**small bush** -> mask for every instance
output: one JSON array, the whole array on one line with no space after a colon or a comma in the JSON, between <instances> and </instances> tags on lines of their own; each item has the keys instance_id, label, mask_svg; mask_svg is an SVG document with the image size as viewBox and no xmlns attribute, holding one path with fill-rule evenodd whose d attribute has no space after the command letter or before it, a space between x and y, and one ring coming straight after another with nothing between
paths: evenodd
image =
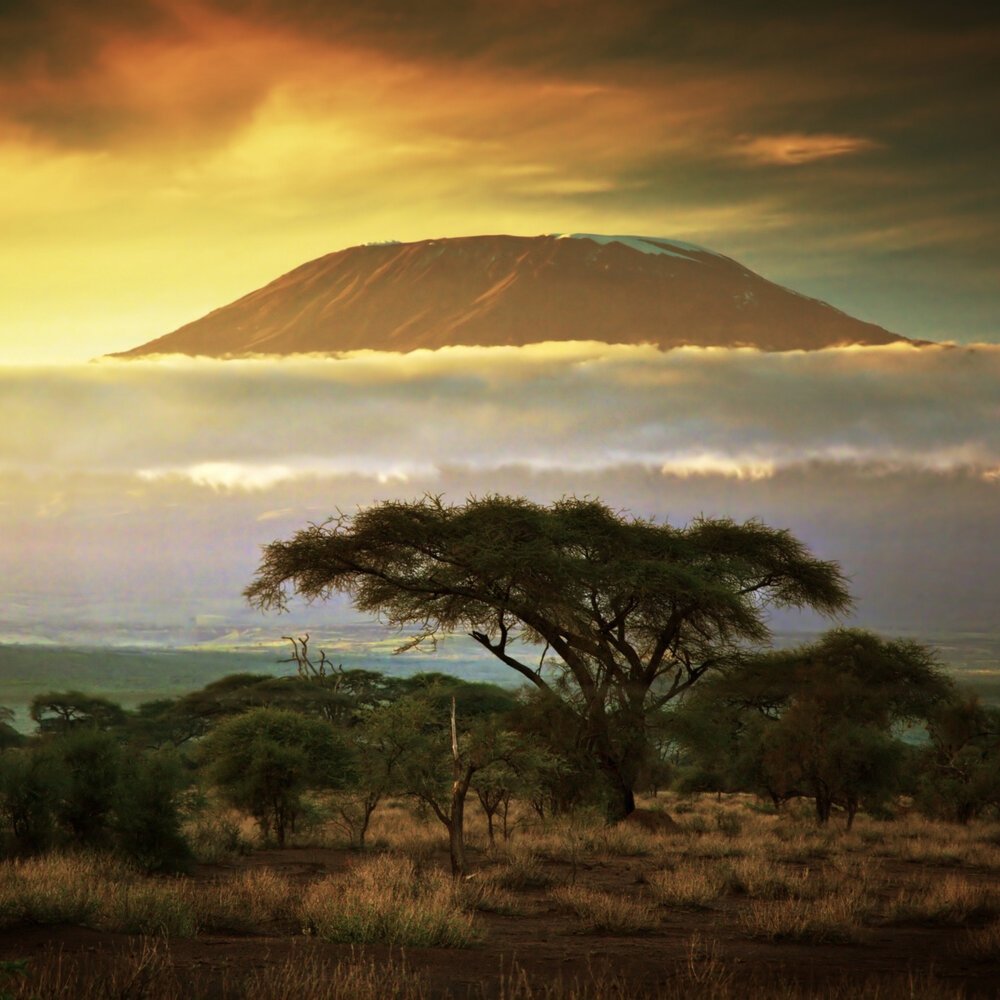
<instances>
[{"instance_id":1,"label":"small bush","mask_svg":"<svg viewBox=\"0 0 1000 1000\"><path fill-rule=\"evenodd\" d=\"M739 816L732 812L719 811L715 815L715 824L718 831L726 836L733 837L739 836L743 830L743 822Z\"/></svg>"},{"instance_id":2,"label":"small bush","mask_svg":"<svg viewBox=\"0 0 1000 1000\"><path fill-rule=\"evenodd\" d=\"M60 794L61 774L50 759L32 750L14 749L0 754L0 816L5 820L11 831L11 853L30 854L43 851L52 845L55 832L53 807Z\"/></svg>"},{"instance_id":3,"label":"small bush","mask_svg":"<svg viewBox=\"0 0 1000 1000\"><path fill-rule=\"evenodd\" d=\"M828 887L820 881L811 882L809 870L793 871L762 858L741 858L727 864L725 874L728 890L731 894L744 895L754 899L778 900L815 898L825 893Z\"/></svg>"},{"instance_id":4,"label":"small bush","mask_svg":"<svg viewBox=\"0 0 1000 1000\"><path fill-rule=\"evenodd\" d=\"M62 734L45 747L45 755L50 759L52 770L63 776L58 797L54 801L54 815L74 846L106 847L121 769L121 750L118 742L110 733L88 728L82 728Z\"/></svg>"},{"instance_id":5,"label":"small bush","mask_svg":"<svg viewBox=\"0 0 1000 1000\"><path fill-rule=\"evenodd\" d=\"M168 754L150 754L124 764L120 774L117 788L114 825L120 852L146 872L176 872L186 870L194 856L181 831L181 820L178 807L178 796L186 781L179 760Z\"/></svg>"}]
</instances>

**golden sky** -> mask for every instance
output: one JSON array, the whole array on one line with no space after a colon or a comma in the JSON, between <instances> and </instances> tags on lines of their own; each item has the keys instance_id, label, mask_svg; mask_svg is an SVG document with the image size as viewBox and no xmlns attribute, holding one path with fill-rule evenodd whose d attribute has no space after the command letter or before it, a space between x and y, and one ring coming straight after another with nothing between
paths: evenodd
<instances>
[{"instance_id":1,"label":"golden sky","mask_svg":"<svg viewBox=\"0 0 1000 1000\"><path fill-rule=\"evenodd\" d=\"M176 327L323 253L364 242L503 232L526 235L565 231L668 235L709 245L769 277L897 332L935 339L999 341L1000 234L997 191L1000 20L951 3L935 14L888 4L830 4L824 13L766 14L763 5L654 2L368 2L173 0L12 1L0 8L0 361L76 361L136 345Z\"/></svg>"}]
</instances>

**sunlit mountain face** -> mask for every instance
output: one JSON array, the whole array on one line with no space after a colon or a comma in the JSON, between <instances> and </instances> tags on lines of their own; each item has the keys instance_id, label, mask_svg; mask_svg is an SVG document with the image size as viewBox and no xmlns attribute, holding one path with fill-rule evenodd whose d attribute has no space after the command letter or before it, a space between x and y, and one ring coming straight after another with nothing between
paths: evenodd
<instances>
[{"instance_id":1,"label":"sunlit mountain face","mask_svg":"<svg viewBox=\"0 0 1000 1000\"><path fill-rule=\"evenodd\" d=\"M768 351L901 342L906 339L759 277L734 260L705 248L668 238L577 234L532 237L486 236L358 246L311 261L233 303L164 336L123 353L127 357L171 353L217 357L367 350L403 352L452 346L520 346L539 342L589 340L613 344L651 344L663 349L684 346L757 347Z\"/></svg>"}]
</instances>

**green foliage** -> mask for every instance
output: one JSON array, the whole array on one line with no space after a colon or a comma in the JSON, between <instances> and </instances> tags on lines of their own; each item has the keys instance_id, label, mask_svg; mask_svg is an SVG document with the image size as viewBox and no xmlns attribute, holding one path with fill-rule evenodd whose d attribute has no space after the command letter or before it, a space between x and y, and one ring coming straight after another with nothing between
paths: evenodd
<instances>
[{"instance_id":1,"label":"green foliage","mask_svg":"<svg viewBox=\"0 0 1000 1000\"><path fill-rule=\"evenodd\" d=\"M540 816L565 813L577 808L591 806L606 808L607 788L598 763L587 741L585 728L577 708L565 691L560 697L546 690L524 689L518 707L510 717L511 727L528 740L542 740L547 752L546 762L536 776L536 787L526 796Z\"/></svg>"},{"instance_id":2,"label":"green foliage","mask_svg":"<svg viewBox=\"0 0 1000 1000\"><path fill-rule=\"evenodd\" d=\"M36 854L58 845L115 849L146 870L175 870L183 866L190 854L180 831L177 794L186 777L176 761L163 755L125 755L114 737L98 730L80 727L36 746L0 753L0 815L9 829L13 853Z\"/></svg>"},{"instance_id":3,"label":"green foliage","mask_svg":"<svg viewBox=\"0 0 1000 1000\"><path fill-rule=\"evenodd\" d=\"M419 673L399 680L395 684L394 699L415 694L424 697L432 710L439 714L447 714L452 698L455 699L458 715L464 720L479 720L490 716L509 714L518 708L518 699L515 692L491 683L465 681L460 678L439 673Z\"/></svg>"},{"instance_id":4,"label":"green foliage","mask_svg":"<svg viewBox=\"0 0 1000 1000\"><path fill-rule=\"evenodd\" d=\"M116 728L124 724L127 715L121 706L105 698L75 691L41 693L31 700L30 717L36 722L40 733L63 733L82 727L104 730Z\"/></svg>"},{"instance_id":5,"label":"green foliage","mask_svg":"<svg viewBox=\"0 0 1000 1000\"><path fill-rule=\"evenodd\" d=\"M814 704L805 699L793 703L777 722L765 728L760 749L762 768L770 786L782 798L797 794L809 796L815 801L818 823L823 824L829 820L833 803L847 808L849 827L860 802L871 808L879 808L898 787L904 747L886 732L853 720L826 706L820 714Z\"/></svg>"},{"instance_id":6,"label":"green foliage","mask_svg":"<svg viewBox=\"0 0 1000 1000\"><path fill-rule=\"evenodd\" d=\"M58 787L53 804L56 821L69 835L74 843L83 846L103 846L115 804L122 759L121 748L117 740L109 733L89 727L73 728L55 738L41 751L50 761L49 773L56 776Z\"/></svg>"},{"instance_id":7,"label":"green foliage","mask_svg":"<svg viewBox=\"0 0 1000 1000\"><path fill-rule=\"evenodd\" d=\"M674 738L686 751L702 781L727 789L742 788L766 792L776 802L798 795L814 799L818 822L827 823L834 803L846 808L849 826L861 803L876 810L899 788L907 752L894 733L901 724L925 718L952 693L951 686L927 648L904 640L885 640L862 630L836 628L811 645L748 658L705 683L666 723Z\"/></svg>"},{"instance_id":8,"label":"green foliage","mask_svg":"<svg viewBox=\"0 0 1000 1000\"><path fill-rule=\"evenodd\" d=\"M284 607L289 587L310 600L346 591L357 607L395 625L420 629L411 646L460 629L538 688L559 696L561 679L581 723L580 736L614 792L613 814L622 815L634 806L633 792L646 752L647 716L690 687L707 672L729 661L742 644L760 644L769 637L763 611L768 605L806 607L833 614L850 603L838 566L814 559L791 534L755 522L700 519L683 529L625 517L596 500L564 499L545 508L522 498L492 496L449 507L433 496L414 502L385 502L322 525L313 525L267 547L256 578L245 594L259 608ZM524 661L523 643L544 645L539 666Z\"/></svg>"},{"instance_id":9,"label":"green foliage","mask_svg":"<svg viewBox=\"0 0 1000 1000\"><path fill-rule=\"evenodd\" d=\"M965 824L988 811L1000 812L1000 709L984 706L975 698L963 700L956 699L942 704L931 714L928 725L929 745L921 753L921 774L917 799L918 806L930 815Z\"/></svg>"},{"instance_id":10,"label":"green foliage","mask_svg":"<svg viewBox=\"0 0 1000 1000\"><path fill-rule=\"evenodd\" d=\"M14 710L0 705L0 751L10 748L14 748L23 745L26 738L12 726L15 716Z\"/></svg>"},{"instance_id":11,"label":"green foliage","mask_svg":"<svg viewBox=\"0 0 1000 1000\"><path fill-rule=\"evenodd\" d=\"M120 851L144 870L151 872L185 870L192 858L191 850L182 834L178 800L180 793L189 780L177 758L170 753L159 752L126 759L120 771L116 789L114 829Z\"/></svg>"},{"instance_id":12,"label":"green foliage","mask_svg":"<svg viewBox=\"0 0 1000 1000\"><path fill-rule=\"evenodd\" d=\"M294 830L296 819L302 811L302 796L307 789L336 789L350 782L351 757L344 741L328 723L284 709L259 708L231 718L220 724L204 741L203 752L209 764L208 774L230 803L254 816L266 838L273 832L280 847L284 845L287 833Z\"/></svg>"},{"instance_id":13,"label":"green foliage","mask_svg":"<svg viewBox=\"0 0 1000 1000\"><path fill-rule=\"evenodd\" d=\"M52 844L55 831L53 808L58 797L61 775L48 757L28 748L4 751L0 756L0 814L10 830L12 841L10 847L15 854L30 854L44 850Z\"/></svg>"}]
</instances>

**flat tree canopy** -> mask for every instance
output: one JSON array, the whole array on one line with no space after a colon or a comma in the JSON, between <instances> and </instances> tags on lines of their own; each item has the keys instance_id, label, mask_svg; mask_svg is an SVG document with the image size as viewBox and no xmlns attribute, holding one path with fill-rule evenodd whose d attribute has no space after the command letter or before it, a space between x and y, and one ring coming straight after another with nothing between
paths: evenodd
<instances>
[{"instance_id":1,"label":"flat tree canopy","mask_svg":"<svg viewBox=\"0 0 1000 1000\"><path fill-rule=\"evenodd\" d=\"M418 629L410 644L462 630L541 690L568 701L580 719L581 737L608 778L613 792L609 815L626 815L634 806L633 787L645 752L647 715L689 688L707 672L768 641L767 606L810 608L829 615L848 608L851 601L838 564L815 559L793 535L753 520L740 524L727 519L698 518L683 529L626 516L593 499L565 498L546 507L518 497L488 496L454 506L430 496L411 502L389 501L303 529L290 539L267 544L257 575L244 594L259 609L283 609L291 590L312 601L345 591L359 610L371 612L390 625ZM539 660L525 658L525 643L543 647Z\"/></svg>"}]
</instances>

